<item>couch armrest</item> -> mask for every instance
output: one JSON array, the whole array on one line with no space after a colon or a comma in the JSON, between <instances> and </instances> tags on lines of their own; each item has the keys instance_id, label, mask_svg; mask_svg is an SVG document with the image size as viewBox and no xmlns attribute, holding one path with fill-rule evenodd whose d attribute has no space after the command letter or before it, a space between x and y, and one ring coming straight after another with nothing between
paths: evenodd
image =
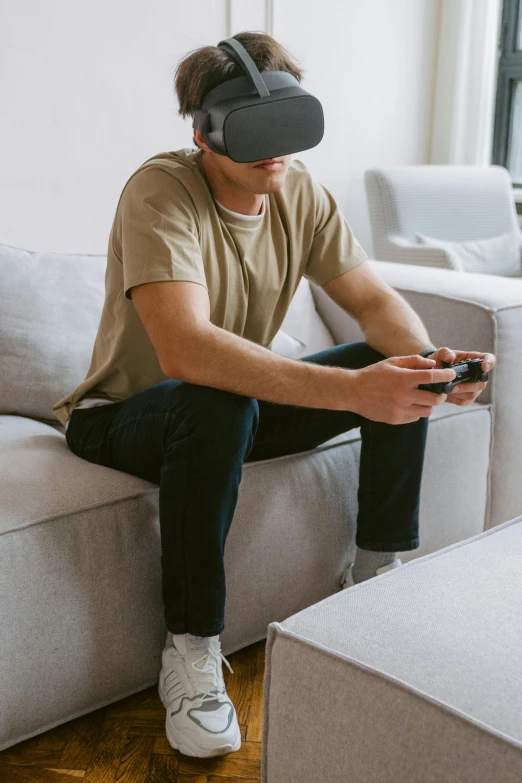
<instances>
[{"instance_id":1,"label":"couch armrest","mask_svg":"<svg viewBox=\"0 0 522 783\"><path fill-rule=\"evenodd\" d=\"M420 243L412 243L400 234L389 234L386 239L386 246L380 257L382 261L412 265L416 265L447 269L456 269L454 261L451 255L444 248L436 248L427 246Z\"/></svg>"},{"instance_id":2,"label":"couch armrest","mask_svg":"<svg viewBox=\"0 0 522 783\"><path fill-rule=\"evenodd\" d=\"M522 346L522 278L512 278L377 261L371 261L374 268L387 283L401 294L421 317L435 346L439 347L444 345L457 350L470 350L495 353L498 363L491 373L488 385L478 398L481 403L492 402L491 484L489 518L486 523L487 528L522 514L522 447L522 406L520 402L522 391L522 364L519 360ZM317 309L338 343L364 340L364 335L357 323L327 296L321 288L312 286Z\"/></svg>"}]
</instances>

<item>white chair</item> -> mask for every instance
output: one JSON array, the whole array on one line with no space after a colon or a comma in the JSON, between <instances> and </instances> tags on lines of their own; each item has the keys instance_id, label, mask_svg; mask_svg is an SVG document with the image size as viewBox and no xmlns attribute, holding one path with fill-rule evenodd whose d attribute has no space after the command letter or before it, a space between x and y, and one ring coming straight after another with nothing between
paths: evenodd
<instances>
[{"instance_id":1,"label":"white chair","mask_svg":"<svg viewBox=\"0 0 522 783\"><path fill-rule=\"evenodd\" d=\"M383 261L455 269L450 255L445 248L431 247L417 242L416 233L422 233L439 240L455 242L466 242L472 240L483 240L508 234L515 235L515 243L522 244L521 235L509 173L506 168L498 165L479 166L471 165L433 165L429 164L368 169L365 173L365 183L374 249L373 258ZM493 260L487 271L493 274L504 274L500 258L497 269Z\"/></svg>"}]
</instances>

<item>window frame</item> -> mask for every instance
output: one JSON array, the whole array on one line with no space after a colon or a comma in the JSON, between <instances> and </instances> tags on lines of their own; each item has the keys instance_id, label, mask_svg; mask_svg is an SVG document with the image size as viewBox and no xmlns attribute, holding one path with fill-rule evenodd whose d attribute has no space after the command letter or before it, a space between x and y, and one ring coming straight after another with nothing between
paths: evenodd
<instances>
[{"instance_id":1,"label":"window frame","mask_svg":"<svg viewBox=\"0 0 522 783\"><path fill-rule=\"evenodd\" d=\"M515 84L522 79L522 49L517 48L519 26L522 22L522 0L503 0L502 15L499 38L499 48L494 126L493 138L492 163L504 166L507 170L509 139L511 120L511 109ZM511 183L515 190L522 193L522 183L515 183Z\"/></svg>"}]
</instances>

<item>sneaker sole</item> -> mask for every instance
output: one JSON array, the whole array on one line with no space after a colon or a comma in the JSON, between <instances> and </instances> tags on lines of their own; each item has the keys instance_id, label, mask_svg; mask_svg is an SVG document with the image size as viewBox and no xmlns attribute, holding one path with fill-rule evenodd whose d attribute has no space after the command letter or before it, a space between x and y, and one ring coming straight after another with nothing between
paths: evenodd
<instances>
[{"instance_id":1,"label":"sneaker sole","mask_svg":"<svg viewBox=\"0 0 522 783\"><path fill-rule=\"evenodd\" d=\"M166 736L171 747L186 755L201 758L224 755L237 750L241 747L241 735L239 734L237 742L233 745L229 743L209 749L207 753L203 752L199 749L195 748L189 744L181 743L177 744L169 730L168 717L167 713L165 725ZM158 688L158 692L162 703L168 713L168 707L162 691L162 682L160 677Z\"/></svg>"}]
</instances>

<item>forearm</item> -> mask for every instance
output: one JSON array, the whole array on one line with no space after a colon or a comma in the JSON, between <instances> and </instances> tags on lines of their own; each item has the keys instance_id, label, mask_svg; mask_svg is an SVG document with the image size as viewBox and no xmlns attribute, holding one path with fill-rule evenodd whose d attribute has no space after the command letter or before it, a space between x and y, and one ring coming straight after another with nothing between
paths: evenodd
<instances>
[{"instance_id":1,"label":"forearm","mask_svg":"<svg viewBox=\"0 0 522 783\"><path fill-rule=\"evenodd\" d=\"M356 371L338 367L323 366L300 360L289 359L246 339L208 323L183 338L183 359L173 363L168 375L192 383L208 386L276 403L317 408L351 410L352 386L349 378L354 378ZM173 356L180 355L173 345Z\"/></svg>"},{"instance_id":2,"label":"forearm","mask_svg":"<svg viewBox=\"0 0 522 783\"><path fill-rule=\"evenodd\" d=\"M413 309L399 294L384 296L380 301L359 323L369 345L387 357L411 355L423 351L430 347L436 348L419 316Z\"/></svg>"}]
</instances>

